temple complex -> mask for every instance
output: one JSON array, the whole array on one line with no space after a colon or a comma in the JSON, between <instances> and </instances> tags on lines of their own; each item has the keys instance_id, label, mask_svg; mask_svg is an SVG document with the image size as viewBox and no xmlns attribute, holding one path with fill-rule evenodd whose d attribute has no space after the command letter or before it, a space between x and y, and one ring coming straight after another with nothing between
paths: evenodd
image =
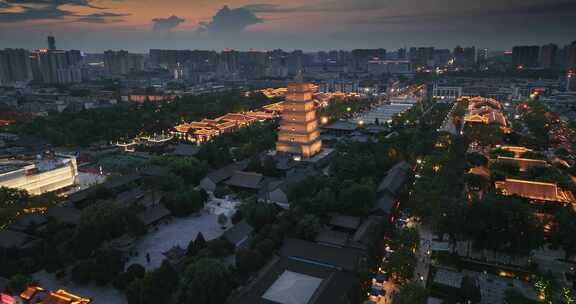
<instances>
[{"instance_id":1,"label":"temple complex","mask_svg":"<svg viewBox=\"0 0 576 304\"><path fill-rule=\"evenodd\" d=\"M316 116L315 105L313 98L315 89L314 84L298 82L289 85L281 115L282 118L275 150L280 154L286 154L306 159L316 155L321 149L320 133L318 129L318 121Z\"/></svg>"}]
</instances>

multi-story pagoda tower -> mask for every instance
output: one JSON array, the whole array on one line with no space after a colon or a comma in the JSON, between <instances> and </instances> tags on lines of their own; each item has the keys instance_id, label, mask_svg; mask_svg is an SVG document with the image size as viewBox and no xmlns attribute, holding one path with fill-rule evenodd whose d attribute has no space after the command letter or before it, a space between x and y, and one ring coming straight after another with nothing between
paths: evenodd
<instances>
[{"instance_id":1,"label":"multi-story pagoda tower","mask_svg":"<svg viewBox=\"0 0 576 304\"><path fill-rule=\"evenodd\" d=\"M281 114L281 121L276 148L277 152L281 154L287 154L307 158L311 157L318 153L321 149L321 142L314 102L312 98L315 88L312 84L300 82L288 84L288 90Z\"/></svg>"}]
</instances>

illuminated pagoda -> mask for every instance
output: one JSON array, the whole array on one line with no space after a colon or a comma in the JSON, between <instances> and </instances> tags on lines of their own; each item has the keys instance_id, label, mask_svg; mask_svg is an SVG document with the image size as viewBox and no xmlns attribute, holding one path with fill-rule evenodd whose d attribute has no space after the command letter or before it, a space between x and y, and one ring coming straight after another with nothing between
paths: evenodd
<instances>
[{"instance_id":1,"label":"illuminated pagoda","mask_svg":"<svg viewBox=\"0 0 576 304\"><path fill-rule=\"evenodd\" d=\"M305 159L316 155L321 149L321 143L313 96L316 87L312 84L299 81L288 85L288 90L281 114L282 118L275 150L280 154L286 154Z\"/></svg>"}]
</instances>

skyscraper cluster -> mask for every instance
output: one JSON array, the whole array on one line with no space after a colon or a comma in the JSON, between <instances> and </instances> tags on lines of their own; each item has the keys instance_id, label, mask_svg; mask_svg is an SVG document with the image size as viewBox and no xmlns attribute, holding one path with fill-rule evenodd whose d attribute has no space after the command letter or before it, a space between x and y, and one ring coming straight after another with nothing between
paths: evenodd
<instances>
[{"instance_id":1,"label":"skyscraper cluster","mask_svg":"<svg viewBox=\"0 0 576 304\"><path fill-rule=\"evenodd\" d=\"M60 84L77 83L82 81L82 71L80 66L82 61L82 56L79 50L60 50L56 49L55 37L48 36L48 49L39 49L31 52L24 49L8 49L0 50L0 83L9 83L34 81L39 83L56 84Z\"/></svg>"},{"instance_id":2,"label":"skyscraper cluster","mask_svg":"<svg viewBox=\"0 0 576 304\"><path fill-rule=\"evenodd\" d=\"M135 72L142 71L144 67L144 59L142 55L129 53L128 51L122 50L117 51L109 50L104 52L104 65L107 75L125 75L131 72Z\"/></svg>"},{"instance_id":3,"label":"skyscraper cluster","mask_svg":"<svg viewBox=\"0 0 576 304\"><path fill-rule=\"evenodd\" d=\"M512 51L512 63L514 67L519 69L526 68L539 68L552 69L556 68L565 69L569 69L576 68L576 40L570 44L565 45L562 49L555 44L548 44L541 46L536 45L528 46L515 46Z\"/></svg>"}]
</instances>

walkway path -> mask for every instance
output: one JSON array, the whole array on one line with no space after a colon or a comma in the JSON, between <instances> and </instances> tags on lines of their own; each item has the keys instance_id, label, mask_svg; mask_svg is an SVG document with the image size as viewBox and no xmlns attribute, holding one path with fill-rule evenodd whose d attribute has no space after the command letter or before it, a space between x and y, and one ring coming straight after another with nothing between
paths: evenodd
<instances>
[{"instance_id":1,"label":"walkway path","mask_svg":"<svg viewBox=\"0 0 576 304\"><path fill-rule=\"evenodd\" d=\"M417 266L415 268L414 276L415 280L419 282L424 286L426 286L431 260L430 254L433 235L431 231L428 227L420 225L418 229L420 237L420 244L419 249L416 255L418 260Z\"/></svg>"}]
</instances>

